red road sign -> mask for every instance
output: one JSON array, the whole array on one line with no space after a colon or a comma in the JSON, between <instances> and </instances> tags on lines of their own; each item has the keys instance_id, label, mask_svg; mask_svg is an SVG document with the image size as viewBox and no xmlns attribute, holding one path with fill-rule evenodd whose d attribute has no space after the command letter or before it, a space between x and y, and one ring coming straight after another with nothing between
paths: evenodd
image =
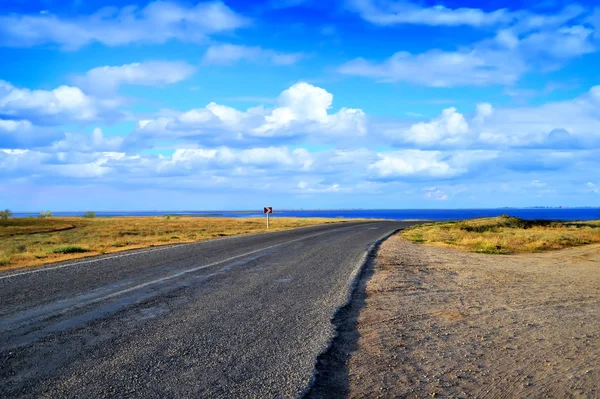
<instances>
[{"instance_id":1,"label":"red road sign","mask_svg":"<svg viewBox=\"0 0 600 399\"><path fill-rule=\"evenodd\" d=\"M263 213L266 214L272 214L273 212L273 208L271 207L264 207L264 209Z\"/></svg>"}]
</instances>

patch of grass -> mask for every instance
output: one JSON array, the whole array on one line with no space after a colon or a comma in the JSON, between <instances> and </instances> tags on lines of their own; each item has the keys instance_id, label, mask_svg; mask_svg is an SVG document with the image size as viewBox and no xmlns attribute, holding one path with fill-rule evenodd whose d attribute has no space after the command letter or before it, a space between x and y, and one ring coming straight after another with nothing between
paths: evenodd
<instances>
[{"instance_id":1,"label":"patch of grass","mask_svg":"<svg viewBox=\"0 0 600 399\"><path fill-rule=\"evenodd\" d=\"M54 248L52 252L58 254L67 254L80 253L84 253L89 252L89 250L78 246L64 246L60 247Z\"/></svg>"},{"instance_id":2,"label":"patch of grass","mask_svg":"<svg viewBox=\"0 0 600 399\"><path fill-rule=\"evenodd\" d=\"M509 254L539 252L596 243L600 243L600 221L580 222L538 221L529 221L505 215L500 217L469 220L465 221L432 223L418 225L403 231L402 236L414 242L453 247L474 252L490 254Z\"/></svg>"}]
</instances>

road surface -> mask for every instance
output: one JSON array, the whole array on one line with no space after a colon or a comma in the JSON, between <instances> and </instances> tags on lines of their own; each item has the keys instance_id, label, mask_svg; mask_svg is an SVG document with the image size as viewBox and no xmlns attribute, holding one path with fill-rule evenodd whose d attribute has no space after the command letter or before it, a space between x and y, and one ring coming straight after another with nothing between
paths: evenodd
<instances>
[{"instance_id":1,"label":"road surface","mask_svg":"<svg viewBox=\"0 0 600 399\"><path fill-rule=\"evenodd\" d=\"M159 398L194 397L296 397L303 394L312 380L316 358L327 346L333 331L331 319L337 308L346 301L350 286L369 246L384 236L409 224L400 222L355 222L317 226L125 253L39 268L0 274L0 397L63 397L67 398L128 397Z\"/></svg>"}]
</instances>

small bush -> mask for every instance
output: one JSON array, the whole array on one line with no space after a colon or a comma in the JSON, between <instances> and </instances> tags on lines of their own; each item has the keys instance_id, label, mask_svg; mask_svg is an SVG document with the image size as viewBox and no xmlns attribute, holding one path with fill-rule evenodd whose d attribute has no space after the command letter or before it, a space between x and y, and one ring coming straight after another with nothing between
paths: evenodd
<instances>
[{"instance_id":1,"label":"small bush","mask_svg":"<svg viewBox=\"0 0 600 399\"><path fill-rule=\"evenodd\" d=\"M5 220L12 216L13 213L8 209L3 210L5 211L0 211L0 219L4 219Z\"/></svg>"},{"instance_id":2,"label":"small bush","mask_svg":"<svg viewBox=\"0 0 600 399\"><path fill-rule=\"evenodd\" d=\"M83 217L88 218L95 218L96 216L96 212L92 211L87 211L83 216Z\"/></svg>"},{"instance_id":3,"label":"small bush","mask_svg":"<svg viewBox=\"0 0 600 399\"><path fill-rule=\"evenodd\" d=\"M62 247L58 247L53 250L53 253L67 254L74 253L82 253L87 252L90 250L77 246L64 246Z\"/></svg>"},{"instance_id":4,"label":"small bush","mask_svg":"<svg viewBox=\"0 0 600 399\"><path fill-rule=\"evenodd\" d=\"M48 211L41 211L38 217L41 218L45 218L52 217L52 212Z\"/></svg>"},{"instance_id":5,"label":"small bush","mask_svg":"<svg viewBox=\"0 0 600 399\"><path fill-rule=\"evenodd\" d=\"M18 244L14 245L14 252L21 253L26 252L27 248L28 247L24 244Z\"/></svg>"},{"instance_id":6,"label":"small bush","mask_svg":"<svg viewBox=\"0 0 600 399\"><path fill-rule=\"evenodd\" d=\"M171 215L167 214L165 214L164 217L166 220L170 220L171 219Z\"/></svg>"}]
</instances>

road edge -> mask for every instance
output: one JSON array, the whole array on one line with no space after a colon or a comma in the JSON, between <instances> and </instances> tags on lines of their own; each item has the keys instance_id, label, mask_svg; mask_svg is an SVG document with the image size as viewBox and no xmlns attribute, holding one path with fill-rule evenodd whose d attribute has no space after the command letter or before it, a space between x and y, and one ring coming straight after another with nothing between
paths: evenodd
<instances>
[{"instance_id":1,"label":"road edge","mask_svg":"<svg viewBox=\"0 0 600 399\"><path fill-rule=\"evenodd\" d=\"M350 307L355 296L358 287L370 263L374 260L381 245L392 236L405 229L407 227L402 227L384 235L369 246L361 259L358 263L358 267L352 273L350 279L350 283L348 287L348 293L344 302L336 308L331 317L330 323L334 326L328 340L326 347L322 350L316 358L312 376L309 383L300 394L298 398L304 398L309 397L317 384L319 376L323 376L324 360L334 350L335 342L339 337L341 326L339 322L336 322L342 312Z\"/></svg>"}]
</instances>

